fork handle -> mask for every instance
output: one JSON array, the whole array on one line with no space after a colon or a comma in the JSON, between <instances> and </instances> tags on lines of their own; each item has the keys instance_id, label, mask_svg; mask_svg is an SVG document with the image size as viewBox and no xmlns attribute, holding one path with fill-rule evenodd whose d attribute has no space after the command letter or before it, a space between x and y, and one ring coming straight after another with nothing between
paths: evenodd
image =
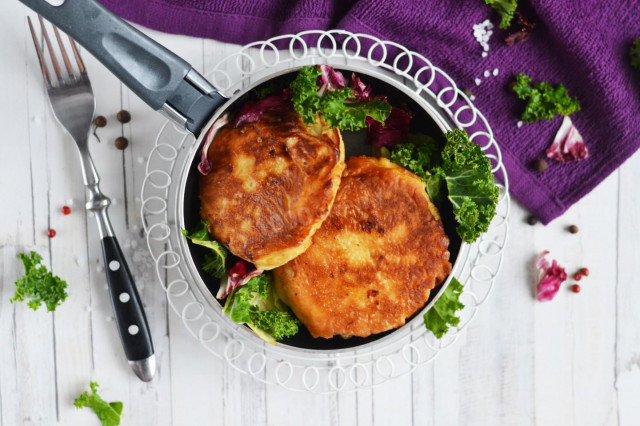
<instances>
[{"instance_id":1,"label":"fork handle","mask_svg":"<svg viewBox=\"0 0 640 426\"><path fill-rule=\"evenodd\" d=\"M106 236L101 239L108 286L113 309L117 326L126 357L140 378L145 381L151 380L155 372L155 361L152 340L143 307L126 260L115 236ZM153 369L148 365L144 368L148 371L142 371L142 377L136 369L137 364L148 364L151 360L153 364Z\"/></svg>"},{"instance_id":2,"label":"fork handle","mask_svg":"<svg viewBox=\"0 0 640 426\"><path fill-rule=\"evenodd\" d=\"M53 6L45 0L19 0L65 32L90 52L146 103L156 110L162 110L165 114L196 135L209 120L213 113L226 99L205 79L193 69L190 64L142 33L113 14L95 0L65 0L61 6Z\"/></svg>"}]
</instances>

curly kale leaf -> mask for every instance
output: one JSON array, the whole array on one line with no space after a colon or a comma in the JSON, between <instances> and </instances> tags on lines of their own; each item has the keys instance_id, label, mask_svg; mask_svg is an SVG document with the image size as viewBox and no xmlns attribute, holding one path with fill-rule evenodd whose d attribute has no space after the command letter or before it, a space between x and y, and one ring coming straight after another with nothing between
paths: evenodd
<instances>
[{"instance_id":1,"label":"curly kale leaf","mask_svg":"<svg viewBox=\"0 0 640 426\"><path fill-rule=\"evenodd\" d=\"M464 304L459 301L463 288L462 284L453 276L451 281L440 297L431 309L425 313L423 317L426 328L432 331L438 339L442 338L448 331L450 327L454 327L459 324L460 318L456 316L456 312L464 308Z\"/></svg>"},{"instance_id":2,"label":"curly kale leaf","mask_svg":"<svg viewBox=\"0 0 640 426\"><path fill-rule=\"evenodd\" d=\"M499 189L495 184L491 163L480 147L469 140L467 133L462 130L454 130L446 133L446 143L441 155L443 160L441 169L447 183L448 197L453 206L453 211L458 225L456 229L461 238L468 242L473 242L483 233L487 231L492 220L495 215L499 196Z\"/></svg>"},{"instance_id":3,"label":"curly kale leaf","mask_svg":"<svg viewBox=\"0 0 640 426\"><path fill-rule=\"evenodd\" d=\"M288 309L284 303L275 292L270 276L265 273L253 278L246 284L233 290L229 295L226 300L223 312L235 322L241 324L246 324L261 338L269 343L275 344L279 340L295 335L299 330L299 321Z\"/></svg>"},{"instance_id":4,"label":"curly kale leaf","mask_svg":"<svg viewBox=\"0 0 640 426\"><path fill-rule=\"evenodd\" d=\"M38 253L31 251L29 256L23 253L19 253L18 256L22 261L25 268L25 275L15 282L16 287L14 296L10 300L10 302L28 300L27 304L31 309L37 310L43 302L49 311L54 311L68 296L66 291L67 285L65 281L54 275L43 265L39 265L43 258Z\"/></svg>"},{"instance_id":5,"label":"curly kale leaf","mask_svg":"<svg viewBox=\"0 0 640 426\"><path fill-rule=\"evenodd\" d=\"M320 93L317 81L321 74L320 68L315 66L308 66L300 69L296 77L290 85L294 109L299 113L303 121L308 125L314 123L318 114L332 127L342 130L356 131L367 127L367 116L383 124L391 112L391 105L382 99L376 99L360 102L350 102L355 95L350 87L336 88L332 90L327 89Z\"/></svg>"},{"instance_id":6,"label":"curly kale leaf","mask_svg":"<svg viewBox=\"0 0 640 426\"><path fill-rule=\"evenodd\" d=\"M107 403L96 393L99 386L97 382L90 382L91 394L86 391L76 398L74 402L75 407L79 409L85 407L91 408L101 421L103 426L116 426L120 424L121 416L123 408L122 402L115 402Z\"/></svg>"},{"instance_id":7,"label":"curly kale leaf","mask_svg":"<svg viewBox=\"0 0 640 426\"><path fill-rule=\"evenodd\" d=\"M630 61L632 66L637 69L640 70L640 38L639 38L634 41L630 50Z\"/></svg>"},{"instance_id":8,"label":"curly kale leaf","mask_svg":"<svg viewBox=\"0 0 640 426\"><path fill-rule=\"evenodd\" d=\"M209 248L211 251L206 253L202 267L204 271L217 278L222 278L226 273L225 264L228 253L227 249L220 243L211 237L208 231L209 225L207 221L201 220L200 227L194 230L191 234L186 230L181 230L184 236L189 239L195 244Z\"/></svg>"},{"instance_id":9,"label":"curly kale leaf","mask_svg":"<svg viewBox=\"0 0 640 426\"><path fill-rule=\"evenodd\" d=\"M320 102L321 98L318 94L318 90L317 81L321 74L320 68L313 66L307 66L300 69L295 79L291 82L290 87L292 94L292 100L294 108L300 115L303 121L308 124L312 124L315 120L316 116L320 110Z\"/></svg>"},{"instance_id":10,"label":"curly kale leaf","mask_svg":"<svg viewBox=\"0 0 640 426\"><path fill-rule=\"evenodd\" d=\"M499 26L504 29L509 27L516 11L517 5L517 0L485 0L486 4L491 6L501 17L501 22Z\"/></svg>"},{"instance_id":11,"label":"curly kale leaf","mask_svg":"<svg viewBox=\"0 0 640 426\"><path fill-rule=\"evenodd\" d=\"M446 142L441 151L438 145L432 142L417 143L413 142L398 145L391 153L391 160L413 172L425 181L427 193L437 206L441 206L445 182L448 194L458 226L456 230L461 238L468 242L474 242L482 233L486 232L496 212L499 190L495 184L490 161L479 146L470 141L466 132L462 130L454 130L446 133Z\"/></svg>"},{"instance_id":12,"label":"curly kale leaf","mask_svg":"<svg viewBox=\"0 0 640 426\"><path fill-rule=\"evenodd\" d=\"M516 83L513 88L518 98L527 102L525 109L522 115L523 121L530 123L544 119L550 120L559 114L566 116L580 110L580 104L577 98L571 98L568 93L567 88L561 84L554 86L546 82L541 82L531 85L531 78L525 74L521 73L516 76Z\"/></svg>"}]
</instances>

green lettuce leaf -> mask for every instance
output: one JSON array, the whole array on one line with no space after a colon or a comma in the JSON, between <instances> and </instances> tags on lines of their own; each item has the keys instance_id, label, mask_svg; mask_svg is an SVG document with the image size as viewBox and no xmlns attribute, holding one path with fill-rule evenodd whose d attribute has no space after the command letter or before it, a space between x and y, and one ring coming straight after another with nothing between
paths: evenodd
<instances>
[{"instance_id":1,"label":"green lettuce leaf","mask_svg":"<svg viewBox=\"0 0 640 426\"><path fill-rule=\"evenodd\" d=\"M275 344L278 340L295 335L299 330L299 320L290 312L285 304L275 293L270 276L265 273L253 278L246 284L233 290L227 298L223 310L225 314L235 322L241 324L246 324L261 338L269 343Z\"/></svg>"},{"instance_id":2,"label":"green lettuce leaf","mask_svg":"<svg viewBox=\"0 0 640 426\"><path fill-rule=\"evenodd\" d=\"M195 244L209 248L211 251L205 254L204 261L202 265L203 270L208 273L217 278L222 278L226 273L225 264L228 253L227 249L221 244L210 236L208 231L209 227L207 221L201 219L200 226L190 234L187 230L183 229L181 231L185 237L189 239Z\"/></svg>"},{"instance_id":3,"label":"green lettuce leaf","mask_svg":"<svg viewBox=\"0 0 640 426\"><path fill-rule=\"evenodd\" d=\"M18 256L22 261L25 269L25 274L14 283L16 287L14 296L10 300L10 302L28 300L27 304L31 309L37 310L43 302L49 311L54 311L68 296L66 289L68 285L65 281L54 275L43 265L41 265L42 258L38 253L31 251L29 256L24 253L19 253Z\"/></svg>"},{"instance_id":4,"label":"green lettuce leaf","mask_svg":"<svg viewBox=\"0 0 640 426\"><path fill-rule=\"evenodd\" d=\"M120 424L121 416L123 408L122 402L115 402L107 403L96 393L99 386L97 382L90 382L91 394L86 391L76 398L74 402L75 407L79 409L84 407L91 408L100 420L103 426L116 426Z\"/></svg>"},{"instance_id":5,"label":"green lettuce leaf","mask_svg":"<svg viewBox=\"0 0 640 426\"><path fill-rule=\"evenodd\" d=\"M516 83L513 88L518 98L527 102L524 112L522 114L522 120L529 123L545 119L550 120L554 118L558 114L566 116L571 114L581 109L578 98L571 98L566 87L561 84L554 86L546 82L540 82L531 85L531 78L525 74L521 73L516 76Z\"/></svg>"},{"instance_id":6,"label":"green lettuce leaf","mask_svg":"<svg viewBox=\"0 0 640 426\"><path fill-rule=\"evenodd\" d=\"M443 337L448 332L449 328L457 326L460 322L460 318L456 316L456 312L464 308L464 304L459 301L459 298L462 293L463 287L461 283L453 276L451 281L433 307L425 313L423 317L426 328L432 331L435 336L439 339Z\"/></svg>"}]
</instances>

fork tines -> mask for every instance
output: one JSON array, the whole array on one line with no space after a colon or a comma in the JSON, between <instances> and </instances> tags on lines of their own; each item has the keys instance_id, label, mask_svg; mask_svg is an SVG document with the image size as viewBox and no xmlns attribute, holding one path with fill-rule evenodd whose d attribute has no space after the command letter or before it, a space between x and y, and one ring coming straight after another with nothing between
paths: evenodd
<instances>
[{"instance_id":1,"label":"fork tines","mask_svg":"<svg viewBox=\"0 0 640 426\"><path fill-rule=\"evenodd\" d=\"M52 66L58 82L58 86L65 86L65 76L72 82L78 78L75 73L57 28L52 25L66 71L66 75L63 74L59 65L58 60L42 17L38 15L43 39L49 53ZM54 87L51 80L51 75L45 59L43 51L39 43L30 17L28 17L28 22L31 34L35 47L47 89ZM84 76L86 72L84 64L81 58L75 41L70 37L68 37L76 62L80 76Z\"/></svg>"}]
</instances>

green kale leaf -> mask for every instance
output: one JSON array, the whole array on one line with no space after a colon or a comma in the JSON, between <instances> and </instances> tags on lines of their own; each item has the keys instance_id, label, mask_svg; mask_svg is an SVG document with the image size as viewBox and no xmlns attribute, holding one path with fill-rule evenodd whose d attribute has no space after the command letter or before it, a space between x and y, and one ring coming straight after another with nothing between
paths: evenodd
<instances>
[{"instance_id":1,"label":"green kale leaf","mask_svg":"<svg viewBox=\"0 0 640 426\"><path fill-rule=\"evenodd\" d=\"M27 305L34 310L38 309L43 302L47 308L47 311L54 311L68 296L66 291L67 285L65 281L54 275L43 265L39 265L43 258L38 253L31 251L29 256L23 253L19 253L18 256L22 261L25 268L25 275L15 282L16 289L13 297L10 302L28 300Z\"/></svg>"},{"instance_id":2,"label":"green kale leaf","mask_svg":"<svg viewBox=\"0 0 640 426\"><path fill-rule=\"evenodd\" d=\"M443 175L447 185L448 197L453 206L453 211L458 225L456 229L461 238L468 242L473 242L483 233L487 231L492 220L495 215L499 196L499 189L495 184L491 163L480 147L469 140L467 133L463 130L454 130L447 133L445 146L441 154L443 160L440 171L434 172Z\"/></svg>"},{"instance_id":3,"label":"green kale leaf","mask_svg":"<svg viewBox=\"0 0 640 426\"><path fill-rule=\"evenodd\" d=\"M499 26L504 29L508 28L510 25L517 7L517 0L485 0L486 4L491 6L501 17L501 22Z\"/></svg>"},{"instance_id":4,"label":"green kale leaf","mask_svg":"<svg viewBox=\"0 0 640 426\"><path fill-rule=\"evenodd\" d=\"M320 110L320 102L321 98L318 94L317 79L321 76L321 71L319 67L311 66L307 66L300 69L296 77L289 86L292 92L292 101L294 108L300 115L303 121L308 124L312 124L315 120L316 116Z\"/></svg>"},{"instance_id":5,"label":"green kale leaf","mask_svg":"<svg viewBox=\"0 0 640 426\"><path fill-rule=\"evenodd\" d=\"M404 167L426 181L431 175L431 170L441 163L440 148L430 137L419 138L418 135L410 135L406 143L397 145L390 155L390 160Z\"/></svg>"},{"instance_id":6,"label":"green kale leaf","mask_svg":"<svg viewBox=\"0 0 640 426\"><path fill-rule=\"evenodd\" d=\"M632 66L637 69L640 70L640 38L639 38L634 41L630 50L630 61Z\"/></svg>"},{"instance_id":7,"label":"green kale leaf","mask_svg":"<svg viewBox=\"0 0 640 426\"><path fill-rule=\"evenodd\" d=\"M226 299L223 312L235 322L241 324L246 324L261 338L269 343L275 344L279 340L296 334L299 330L299 320L290 312L285 304L275 293L270 276L266 274L262 274L253 278L246 284L233 290Z\"/></svg>"},{"instance_id":8,"label":"green kale leaf","mask_svg":"<svg viewBox=\"0 0 640 426\"><path fill-rule=\"evenodd\" d=\"M391 154L391 160L414 173L425 181L427 193L436 206L441 207L445 184L458 226L456 230L461 238L468 242L474 242L482 233L486 232L495 214L499 195L499 190L494 181L491 163L479 146L470 141L466 132L462 130L454 130L446 133L446 141L443 150L433 140L420 143L413 142L397 145Z\"/></svg>"},{"instance_id":9,"label":"green kale leaf","mask_svg":"<svg viewBox=\"0 0 640 426\"><path fill-rule=\"evenodd\" d=\"M456 316L456 312L464 308L464 304L459 301L459 298L462 293L463 287L461 283L453 276L451 281L433 307L426 312L423 317L426 328L432 331L436 338L441 339L448 331L450 326L454 327L459 324L460 318Z\"/></svg>"},{"instance_id":10,"label":"green kale leaf","mask_svg":"<svg viewBox=\"0 0 640 426\"><path fill-rule=\"evenodd\" d=\"M99 386L97 382L90 382L91 394L86 391L76 398L74 402L75 407L79 409L85 407L91 408L101 421L103 426L116 426L120 424L121 416L123 408L122 402L115 402L107 403L96 393Z\"/></svg>"},{"instance_id":11,"label":"green kale leaf","mask_svg":"<svg viewBox=\"0 0 640 426\"><path fill-rule=\"evenodd\" d=\"M528 102L522 115L523 121L530 123L544 119L550 120L559 114L567 116L581 109L578 98L571 98L568 93L567 88L561 84L554 86L546 82L541 82L530 85L531 79L528 75L521 73L516 76L516 83L513 88L518 98Z\"/></svg>"},{"instance_id":12,"label":"green kale leaf","mask_svg":"<svg viewBox=\"0 0 640 426\"><path fill-rule=\"evenodd\" d=\"M296 77L290 85L294 109L299 113L303 121L309 125L314 123L318 114L332 127L342 130L356 131L367 127L366 117L369 117L383 124L391 112L391 105L382 99L373 99L361 102L352 102L348 100L354 97L353 91L348 87L339 88L335 90L327 90L320 94L317 81L321 74L320 68L315 66L308 66L300 69Z\"/></svg>"},{"instance_id":13,"label":"green kale leaf","mask_svg":"<svg viewBox=\"0 0 640 426\"><path fill-rule=\"evenodd\" d=\"M225 264L228 253L227 249L221 244L210 236L208 231L209 225L207 221L201 220L199 229L194 230L190 235L187 230L183 229L181 230L184 236L189 239L195 244L209 248L211 252L206 253L202 267L204 271L217 278L223 278L226 272Z\"/></svg>"}]
</instances>

